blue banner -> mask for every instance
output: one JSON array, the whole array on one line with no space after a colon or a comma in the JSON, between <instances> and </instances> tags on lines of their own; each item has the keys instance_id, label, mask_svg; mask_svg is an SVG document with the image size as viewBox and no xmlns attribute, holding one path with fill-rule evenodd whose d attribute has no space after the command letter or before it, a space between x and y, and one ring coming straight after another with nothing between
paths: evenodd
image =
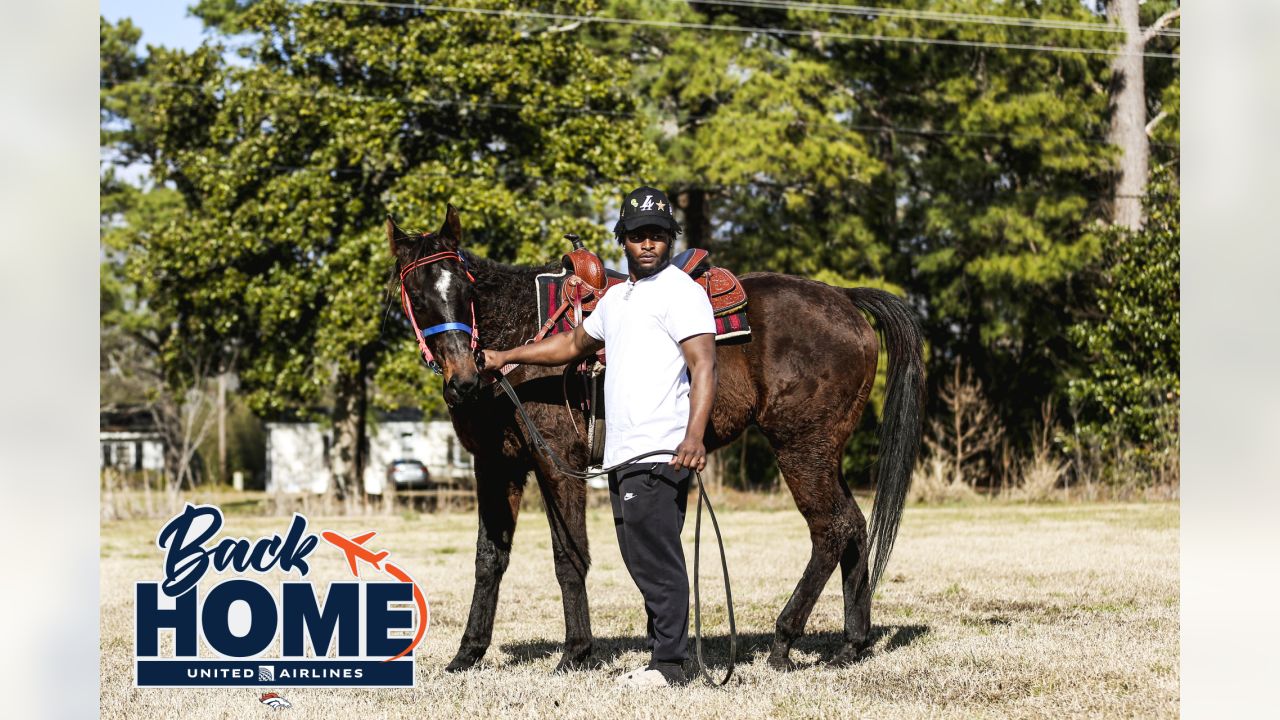
<instances>
[{"instance_id":1,"label":"blue banner","mask_svg":"<svg viewBox=\"0 0 1280 720\"><path fill-rule=\"evenodd\" d=\"M400 687L414 687L414 662L409 658L388 662L380 660L348 660L317 658L288 660L264 658L248 659L191 659L137 660L136 679L137 687Z\"/></svg>"}]
</instances>

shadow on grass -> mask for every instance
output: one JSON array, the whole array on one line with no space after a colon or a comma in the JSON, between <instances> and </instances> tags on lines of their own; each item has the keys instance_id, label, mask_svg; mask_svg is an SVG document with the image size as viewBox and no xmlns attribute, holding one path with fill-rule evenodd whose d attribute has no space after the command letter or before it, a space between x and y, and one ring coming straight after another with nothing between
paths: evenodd
<instances>
[{"instance_id":1,"label":"shadow on grass","mask_svg":"<svg viewBox=\"0 0 1280 720\"><path fill-rule=\"evenodd\" d=\"M882 648L878 649L872 657L907 647L930 632L928 625L891 625L873 627L871 644L878 645L887 638ZM806 634L797 639L793 646L796 651L819 654L817 663L797 663L797 670L827 663L838 653L844 642L843 633L826 631ZM629 652L648 653L645 638L638 635L595 637L592 668L609 663ZM557 656L562 650L562 643L545 640L533 640L500 645L500 649L511 657L510 665L519 665ZM738 638L738 664L748 664L768 653L773 637L773 633L739 633ZM729 653L729 638L721 633L703 640L703 656L710 666L721 666L726 663ZM696 652L692 636L690 642L690 659L694 658Z\"/></svg>"}]
</instances>

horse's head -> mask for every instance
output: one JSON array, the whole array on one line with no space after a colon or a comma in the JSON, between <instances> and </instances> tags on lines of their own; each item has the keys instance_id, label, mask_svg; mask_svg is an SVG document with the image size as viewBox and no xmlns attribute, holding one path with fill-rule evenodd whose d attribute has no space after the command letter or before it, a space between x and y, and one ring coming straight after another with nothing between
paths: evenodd
<instances>
[{"instance_id":1,"label":"horse's head","mask_svg":"<svg viewBox=\"0 0 1280 720\"><path fill-rule=\"evenodd\" d=\"M471 276L459 251L462 234L457 210L449 204L444 224L436 233L406 234L388 215L386 225L389 244L400 280L402 307L414 328L423 358L445 381L444 398L450 406L477 396L482 385L474 354L478 330L475 326L474 309L474 290Z\"/></svg>"}]
</instances>

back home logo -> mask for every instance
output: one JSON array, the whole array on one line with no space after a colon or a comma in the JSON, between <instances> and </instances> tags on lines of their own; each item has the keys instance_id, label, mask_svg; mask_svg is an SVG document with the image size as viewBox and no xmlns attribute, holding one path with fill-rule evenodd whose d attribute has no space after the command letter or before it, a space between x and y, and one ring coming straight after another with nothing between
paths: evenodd
<instances>
[{"instance_id":1,"label":"back home logo","mask_svg":"<svg viewBox=\"0 0 1280 720\"><path fill-rule=\"evenodd\" d=\"M139 687L413 687L414 679L413 651L425 636L430 614L424 594L410 575L389 559L389 551L374 552L364 546L376 533L369 532L350 538L329 530L309 535L305 516L295 514L284 538L274 534L251 543L247 538L225 538L208 547L224 523L221 509L212 505L188 506L161 529L156 542L164 557L162 582L137 582L135 596L135 684ZM355 581L329 583L322 602L312 581L284 581L277 596L259 580L241 577L216 581L203 591L199 584L208 571L265 574L275 571L306 577L309 572L308 558L322 540L344 554ZM360 575L361 562L392 579L372 582ZM161 638L172 634L173 642L162 656ZM263 657L276 648L279 657Z\"/></svg>"}]
</instances>

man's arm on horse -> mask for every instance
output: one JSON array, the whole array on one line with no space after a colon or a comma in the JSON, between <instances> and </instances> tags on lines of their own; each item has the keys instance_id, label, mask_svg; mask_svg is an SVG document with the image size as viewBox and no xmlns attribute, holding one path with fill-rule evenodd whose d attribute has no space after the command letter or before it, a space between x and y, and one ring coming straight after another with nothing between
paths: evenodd
<instances>
[{"instance_id":1,"label":"man's arm on horse","mask_svg":"<svg viewBox=\"0 0 1280 720\"><path fill-rule=\"evenodd\" d=\"M496 370L507 364L525 364L549 366L561 365L587 356L604 347L604 343L585 332L579 324L570 332L551 335L535 343L521 345L506 351L488 349L484 350L484 368Z\"/></svg>"},{"instance_id":2,"label":"man's arm on horse","mask_svg":"<svg viewBox=\"0 0 1280 720\"><path fill-rule=\"evenodd\" d=\"M669 465L675 468L689 467L701 472L706 466L706 452L703 440L713 404L718 380L714 334L707 333L692 336L681 341L680 346L690 373L689 419L684 438L676 449L676 453Z\"/></svg>"}]
</instances>

